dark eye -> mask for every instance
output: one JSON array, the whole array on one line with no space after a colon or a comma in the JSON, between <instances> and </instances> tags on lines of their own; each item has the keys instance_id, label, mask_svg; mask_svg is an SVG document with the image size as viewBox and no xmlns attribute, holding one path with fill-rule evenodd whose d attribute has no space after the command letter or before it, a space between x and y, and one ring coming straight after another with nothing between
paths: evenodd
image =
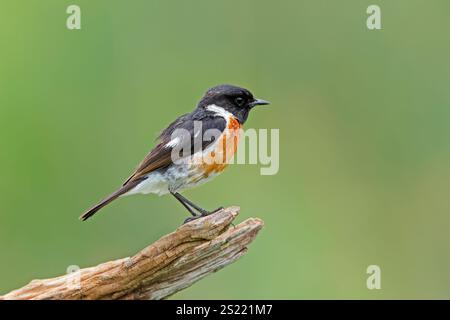
<instances>
[{"instance_id":1,"label":"dark eye","mask_svg":"<svg viewBox=\"0 0 450 320\"><path fill-rule=\"evenodd\" d=\"M235 99L235 103L239 106L242 106L244 103L244 99L242 97L238 97Z\"/></svg>"}]
</instances>

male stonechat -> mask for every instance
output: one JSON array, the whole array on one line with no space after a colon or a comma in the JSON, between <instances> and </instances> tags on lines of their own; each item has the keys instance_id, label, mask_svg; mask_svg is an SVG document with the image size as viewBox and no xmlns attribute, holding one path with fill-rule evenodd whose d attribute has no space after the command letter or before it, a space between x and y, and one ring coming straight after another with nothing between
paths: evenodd
<instances>
[{"instance_id":1,"label":"male stonechat","mask_svg":"<svg viewBox=\"0 0 450 320\"><path fill-rule=\"evenodd\" d=\"M208 211L195 204L180 194L182 191L204 183L212 179L224 170L236 152L241 130L248 117L250 111L256 106L270 104L266 101L254 98L251 92L243 88L230 85L219 85L208 90L198 104L195 110L178 118L162 131L158 138L158 143L149 153L139 165L135 171L123 184L119 189L102 200L83 214L80 219L84 221L93 215L103 207L119 197L127 195L152 193L160 195L171 194L189 211L192 217L187 218L185 222L199 218L219 210Z\"/></svg>"}]
</instances>

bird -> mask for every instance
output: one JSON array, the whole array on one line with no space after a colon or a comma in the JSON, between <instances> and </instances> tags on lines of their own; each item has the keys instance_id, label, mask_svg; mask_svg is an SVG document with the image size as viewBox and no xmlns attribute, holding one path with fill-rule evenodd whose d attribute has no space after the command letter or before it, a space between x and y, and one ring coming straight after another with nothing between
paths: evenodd
<instances>
[{"instance_id":1,"label":"bird","mask_svg":"<svg viewBox=\"0 0 450 320\"><path fill-rule=\"evenodd\" d=\"M157 139L155 147L150 151L120 188L115 191L90 208L79 217L83 221L91 217L101 209L119 197L137 194L152 194L163 195L170 194L181 203L190 214L184 223L206 216L223 208L210 211L204 209L181 194L184 190L206 183L219 174L227 167L237 150L237 144L242 134L242 129L252 109L257 106L271 104L267 101L255 98L250 91L238 86L227 84L221 84L208 89L202 97L193 111L180 116L161 132Z\"/></svg>"}]
</instances>

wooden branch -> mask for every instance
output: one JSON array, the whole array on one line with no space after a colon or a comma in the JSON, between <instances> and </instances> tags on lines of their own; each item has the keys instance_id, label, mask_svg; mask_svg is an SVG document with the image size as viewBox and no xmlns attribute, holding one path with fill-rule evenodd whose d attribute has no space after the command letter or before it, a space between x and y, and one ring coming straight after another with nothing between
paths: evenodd
<instances>
[{"instance_id":1,"label":"wooden branch","mask_svg":"<svg viewBox=\"0 0 450 320\"><path fill-rule=\"evenodd\" d=\"M50 279L34 280L24 287L0 296L0 300L13 299L163 299L191 285L209 274L218 270L235 261L247 252L247 245L252 242L263 225L262 220L255 218L250 218L235 226L230 225L239 212L239 207L231 207L181 226L174 232L163 237L133 256L100 264L96 266L79 270L73 273Z\"/></svg>"}]
</instances>

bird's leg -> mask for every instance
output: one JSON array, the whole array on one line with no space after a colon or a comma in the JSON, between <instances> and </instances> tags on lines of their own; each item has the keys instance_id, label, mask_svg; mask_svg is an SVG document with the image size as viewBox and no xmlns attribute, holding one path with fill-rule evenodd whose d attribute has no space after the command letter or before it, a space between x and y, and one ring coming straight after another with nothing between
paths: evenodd
<instances>
[{"instance_id":1,"label":"bird's leg","mask_svg":"<svg viewBox=\"0 0 450 320\"><path fill-rule=\"evenodd\" d=\"M193 216L194 217L186 218L185 223L196 219L211 214L220 210L224 208L222 207L212 211L208 211L202 208L191 201L187 199L187 198L176 192L171 192L172 195L185 206L188 210ZM200 215L193 213L192 208L196 209L200 214Z\"/></svg>"},{"instance_id":2,"label":"bird's leg","mask_svg":"<svg viewBox=\"0 0 450 320\"><path fill-rule=\"evenodd\" d=\"M208 215L216 212L225 208L221 207L220 207L212 211L209 211L202 208L197 205L185 197L178 193L176 194L186 203L201 213L202 216Z\"/></svg>"},{"instance_id":3,"label":"bird's leg","mask_svg":"<svg viewBox=\"0 0 450 320\"><path fill-rule=\"evenodd\" d=\"M186 209L190 212L193 217L192 218L198 217L200 216L196 214L188 204L183 201L183 197L179 194L178 193L170 192Z\"/></svg>"}]
</instances>

